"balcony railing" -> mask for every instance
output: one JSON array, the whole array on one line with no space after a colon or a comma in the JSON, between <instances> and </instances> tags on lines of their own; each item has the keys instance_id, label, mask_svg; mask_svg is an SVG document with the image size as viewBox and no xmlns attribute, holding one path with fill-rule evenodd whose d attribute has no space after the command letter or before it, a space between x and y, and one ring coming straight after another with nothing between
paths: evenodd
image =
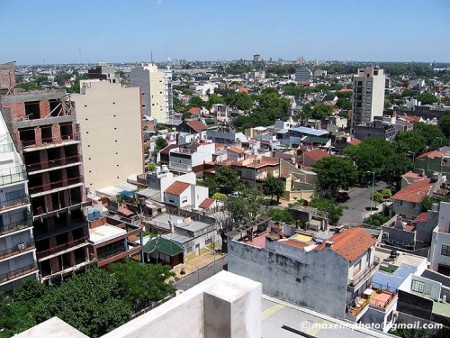
<instances>
[{"instance_id":1,"label":"balcony railing","mask_svg":"<svg viewBox=\"0 0 450 338\"><path fill-rule=\"evenodd\" d=\"M23 181L27 179L26 171L24 165L20 165L12 168L2 169L0 171L0 185L12 184L13 183Z\"/></svg>"},{"instance_id":2,"label":"balcony railing","mask_svg":"<svg viewBox=\"0 0 450 338\"><path fill-rule=\"evenodd\" d=\"M14 232L20 230L31 227L32 226L32 222L31 219L26 219L28 220L24 220L16 222L6 225L0 225L0 235L1 235Z\"/></svg>"},{"instance_id":3,"label":"balcony railing","mask_svg":"<svg viewBox=\"0 0 450 338\"><path fill-rule=\"evenodd\" d=\"M88 237L84 237L79 239L66 243L41 251L37 254L38 258L43 258L61 251L69 249L81 244L87 244Z\"/></svg>"},{"instance_id":4,"label":"balcony railing","mask_svg":"<svg viewBox=\"0 0 450 338\"><path fill-rule=\"evenodd\" d=\"M79 162L81 161L81 159L80 155L75 155L73 156L65 157L46 161L35 163L25 165L29 172L56 167L62 166Z\"/></svg>"},{"instance_id":5,"label":"balcony railing","mask_svg":"<svg viewBox=\"0 0 450 338\"><path fill-rule=\"evenodd\" d=\"M361 298L357 304L356 306L353 306L349 308L349 314L354 317L358 316L368 305L370 300L369 298Z\"/></svg>"},{"instance_id":6,"label":"balcony railing","mask_svg":"<svg viewBox=\"0 0 450 338\"><path fill-rule=\"evenodd\" d=\"M81 176L77 176L75 177L74 177L58 181L52 182L45 184L42 185L29 187L30 194L33 194L51 190L62 187L66 187L75 184L84 182L83 181L83 177Z\"/></svg>"},{"instance_id":7,"label":"balcony railing","mask_svg":"<svg viewBox=\"0 0 450 338\"><path fill-rule=\"evenodd\" d=\"M28 265L18 269L12 270L6 273L0 274L0 283L2 283L6 281L14 279L21 276L37 270L37 265L35 264L32 264Z\"/></svg>"},{"instance_id":8,"label":"balcony railing","mask_svg":"<svg viewBox=\"0 0 450 338\"><path fill-rule=\"evenodd\" d=\"M186 164L182 163L173 162L169 162L169 166L170 168L182 170L187 171L191 171L192 169L191 165Z\"/></svg>"},{"instance_id":9,"label":"balcony railing","mask_svg":"<svg viewBox=\"0 0 450 338\"><path fill-rule=\"evenodd\" d=\"M27 196L18 197L18 198L2 201L0 203L0 211L6 209L18 206L25 205L29 203L29 199L28 196Z\"/></svg>"},{"instance_id":10,"label":"balcony railing","mask_svg":"<svg viewBox=\"0 0 450 338\"><path fill-rule=\"evenodd\" d=\"M85 202L81 201L82 200L76 201L72 200L74 199L69 199L69 200L66 204L61 203L57 205L52 204L54 206L50 207L45 204L40 204L42 205L35 204L33 207L33 217L35 217L39 216L43 214L60 211L66 210L68 208L82 207Z\"/></svg>"},{"instance_id":11,"label":"balcony railing","mask_svg":"<svg viewBox=\"0 0 450 338\"><path fill-rule=\"evenodd\" d=\"M63 135L62 134L60 138L54 137L46 138L42 138L42 142L36 142L36 139L30 140L23 140L21 141L23 149L24 148L37 146L41 146L47 144L57 144L69 141L78 140L76 141L80 140L80 138L79 133L72 133L74 134L67 135Z\"/></svg>"},{"instance_id":12,"label":"balcony railing","mask_svg":"<svg viewBox=\"0 0 450 338\"><path fill-rule=\"evenodd\" d=\"M2 259L13 255L27 250L31 248L34 248L34 241L28 241L30 242L26 242L17 244L11 248L5 249L0 251L0 259Z\"/></svg>"},{"instance_id":13,"label":"balcony railing","mask_svg":"<svg viewBox=\"0 0 450 338\"><path fill-rule=\"evenodd\" d=\"M355 286L360 282L363 280L373 272L379 264L379 258L377 257L375 257L374 262L367 268L361 273L357 275L357 276L353 278L348 280L348 284L351 286Z\"/></svg>"}]
</instances>

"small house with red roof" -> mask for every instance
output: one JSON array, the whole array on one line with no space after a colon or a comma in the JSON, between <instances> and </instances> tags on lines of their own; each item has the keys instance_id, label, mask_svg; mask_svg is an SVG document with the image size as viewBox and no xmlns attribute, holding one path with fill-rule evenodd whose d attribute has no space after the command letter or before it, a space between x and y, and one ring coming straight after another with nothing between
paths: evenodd
<instances>
[{"instance_id":1,"label":"small house with red roof","mask_svg":"<svg viewBox=\"0 0 450 338\"><path fill-rule=\"evenodd\" d=\"M315 150L307 151L303 152L302 156L303 158L303 165L307 167L310 167L322 159L326 157L330 157L331 155L320 149L313 149Z\"/></svg>"},{"instance_id":2,"label":"small house with red roof","mask_svg":"<svg viewBox=\"0 0 450 338\"><path fill-rule=\"evenodd\" d=\"M421 213L422 209L422 202L426 196L430 196L434 187L434 183L428 178L412 182L411 184L404 188L399 191L391 197L393 203L391 207L394 212L404 218L409 219L415 219Z\"/></svg>"},{"instance_id":3,"label":"small house with red roof","mask_svg":"<svg viewBox=\"0 0 450 338\"><path fill-rule=\"evenodd\" d=\"M184 121L176 127L176 131L178 132L177 137L177 144L181 145L189 143L196 141L207 141L207 136L206 134L208 127L203 121L199 120L187 120Z\"/></svg>"},{"instance_id":4,"label":"small house with red roof","mask_svg":"<svg viewBox=\"0 0 450 338\"><path fill-rule=\"evenodd\" d=\"M198 208L201 203L208 197L208 188L201 186L180 181L176 181L165 189L163 199L164 203L169 204L175 206L179 208L187 208L194 209Z\"/></svg>"}]
</instances>

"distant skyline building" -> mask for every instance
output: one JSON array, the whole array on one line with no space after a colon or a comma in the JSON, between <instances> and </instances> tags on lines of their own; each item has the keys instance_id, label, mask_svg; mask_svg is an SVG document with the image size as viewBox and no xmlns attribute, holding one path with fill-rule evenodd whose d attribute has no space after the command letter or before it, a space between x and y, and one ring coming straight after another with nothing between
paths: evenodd
<instances>
[{"instance_id":1,"label":"distant skyline building","mask_svg":"<svg viewBox=\"0 0 450 338\"><path fill-rule=\"evenodd\" d=\"M100 62L97 66L92 68L88 70L88 73L89 79L95 79L106 80L112 83L120 83L120 78L116 76L116 69L112 66L109 65L105 62Z\"/></svg>"},{"instance_id":2,"label":"distant skyline building","mask_svg":"<svg viewBox=\"0 0 450 338\"><path fill-rule=\"evenodd\" d=\"M253 57L253 61L256 62L261 62L262 60L262 56L259 54L254 54Z\"/></svg>"},{"instance_id":3,"label":"distant skyline building","mask_svg":"<svg viewBox=\"0 0 450 338\"><path fill-rule=\"evenodd\" d=\"M0 113L0 233L0 290L8 294L12 292L23 278L33 275L37 278L38 271L36 261L36 249L34 244L33 231L30 209L30 203L28 195L28 184L26 171L19 154L16 150L2 115Z\"/></svg>"},{"instance_id":4,"label":"distant skyline building","mask_svg":"<svg viewBox=\"0 0 450 338\"><path fill-rule=\"evenodd\" d=\"M354 127L356 125L365 124L373 121L375 117L382 117L383 115L385 90L385 77L384 70L375 65L371 67L359 68L357 72L353 77L352 115L352 119L351 126Z\"/></svg>"},{"instance_id":5,"label":"distant skyline building","mask_svg":"<svg viewBox=\"0 0 450 338\"><path fill-rule=\"evenodd\" d=\"M106 80L102 81L98 80L80 80L80 94L71 94L71 99L75 106L77 121L80 126L84 163L85 185L92 192L101 188L127 182L127 177L134 174L143 174L144 168L140 90L136 87L123 87L118 83L111 83Z\"/></svg>"},{"instance_id":6,"label":"distant skyline building","mask_svg":"<svg viewBox=\"0 0 450 338\"><path fill-rule=\"evenodd\" d=\"M172 78L172 73L170 69L164 70L158 68L156 64L152 63L139 65L131 69L130 78L130 87L140 87L141 91L141 100L142 114L150 116L156 119L160 123L165 123L171 119L173 108L173 100L171 80Z\"/></svg>"},{"instance_id":7,"label":"distant skyline building","mask_svg":"<svg viewBox=\"0 0 450 338\"><path fill-rule=\"evenodd\" d=\"M312 73L308 68L304 67L296 69L295 74L295 81L298 82L302 83L311 82L312 80Z\"/></svg>"}]
</instances>

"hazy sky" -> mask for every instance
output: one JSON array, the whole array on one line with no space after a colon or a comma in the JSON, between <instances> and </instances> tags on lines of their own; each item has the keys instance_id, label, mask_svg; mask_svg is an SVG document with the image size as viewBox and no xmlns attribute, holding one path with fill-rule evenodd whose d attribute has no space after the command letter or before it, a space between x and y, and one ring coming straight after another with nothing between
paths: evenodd
<instances>
[{"instance_id":1,"label":"hazy sky","mask_svg":"<svg viewBox=\"0 0 450 338\"><path fill-rule=\"evenodd\" d=\"M261 54L264 59L295 59L302 56L308 60L425 61L437 61L450 62L450 0L224 0L79 0L75 1L55 0L0 0L0 62L16 60L18 64L52 63L74 63L80 60L80 49L82 62L122 62L149 61L151 52L155 61L165 61L168 57L192 60L214 60L251 59L254 54Z\"/></svg>"}]
</instances>

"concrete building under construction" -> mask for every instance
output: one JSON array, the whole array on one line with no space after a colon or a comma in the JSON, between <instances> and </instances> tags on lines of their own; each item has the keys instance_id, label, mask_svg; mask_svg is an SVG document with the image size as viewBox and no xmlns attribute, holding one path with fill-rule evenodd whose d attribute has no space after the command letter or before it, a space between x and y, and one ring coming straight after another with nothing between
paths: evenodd
<instances>
[{"instance_id":1,"label":"concrete building under construction","mask_svg":"<svg viewBox=\"0 0 450 338\"><path fill-rule=\"evenodd\" d=\"M33 217L34 238L41 281L53 280L57 281L65 275L84 268L94 262L89 253L89 232L88 225L83 215L82 208L86 205L80 140L73 107L66 93L62 91L13 92L9 91L9 95L0 96L0 107L13 141L24 162L28 177L28 187Z\"/></svg>"}]
</instances>

